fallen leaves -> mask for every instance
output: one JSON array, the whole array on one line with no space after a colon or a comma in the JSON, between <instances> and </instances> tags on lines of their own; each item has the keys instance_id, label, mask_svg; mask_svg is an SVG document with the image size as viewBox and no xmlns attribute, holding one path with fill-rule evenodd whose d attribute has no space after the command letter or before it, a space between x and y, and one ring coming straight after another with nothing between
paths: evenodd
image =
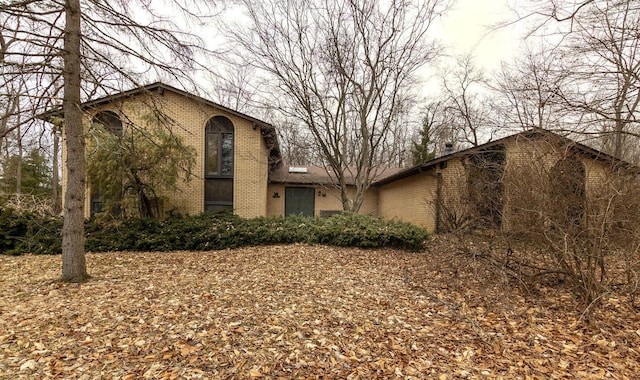
<instances>
[{"instance_id":1,"label":"fallen leaves","mask_svg":"<svg viewBox=\"0 0 640 380\"><path fill-rule=\"evenodd\" d=\"M391 250L361 250L319 246L289 245L206 252L88 254L92 281L79 285L57 283L59 256L0 257L0 378L100 378L111 379L244 378L435 378L442 379L465 378L633 378L640 370L638 316L623 300L615 299L595 327L581 322L579 313L558 305L558 300L571 300L560 289L543 289L536 299L525 297L516 289L494 286L462 269L453 275L437 265L435 253L412 254Z\"/></svg>"}]
</instances>

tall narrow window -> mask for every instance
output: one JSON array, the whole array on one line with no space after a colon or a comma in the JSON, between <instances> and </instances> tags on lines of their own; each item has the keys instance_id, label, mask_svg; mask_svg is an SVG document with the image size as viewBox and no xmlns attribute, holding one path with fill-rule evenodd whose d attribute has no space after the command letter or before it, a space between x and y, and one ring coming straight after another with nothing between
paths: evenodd
<instances>
[{"instance_id":1,"label":"tall narrow window","mask_svg":"<svg viewBox=\"0 0 640 380\"><path fill-rule=\"evenodd\" d=\"M228 118L221 116L215 116L207 122L205 134L205 211L216 211L233 208L233 204L234 138L233 139L234 128L232 123Z\"/></svg>"},{"instance_id":2,"label":"tall narrow window","mask_svg":"<svg viewBox=\"0 0 640 380\"><path fill-rule=\"evenodd\" d=\"M113 214L119 214L119 203L121 199L122 183L122 177L116 176L114 181L112 176L94 176L89 173L90 183L90 215L92 216L98 213L108 211ZM92 124L99 128L103 128L117 136L122 138L123 132L123 124L117 114L111 111L104 111L96 114L92 120ZM105 204L110 205L109 210L105 210ZM111 177L111 181L105 179Z\"/></svg>"},{"instance_id":3,"label":"tall narrow window","mask_svg":"<svg viewBox=\"0 0 640 380\"><path fill-rule=\"evenodd\" d=\"M467 165L467 186L470 205L471 215L478 228L487 228L489 229L501 227L502 219L504 193L503 178L506 161L505 147L502 145L495 146L478 152L470 156Z\"/></svg>"}]
</instances>

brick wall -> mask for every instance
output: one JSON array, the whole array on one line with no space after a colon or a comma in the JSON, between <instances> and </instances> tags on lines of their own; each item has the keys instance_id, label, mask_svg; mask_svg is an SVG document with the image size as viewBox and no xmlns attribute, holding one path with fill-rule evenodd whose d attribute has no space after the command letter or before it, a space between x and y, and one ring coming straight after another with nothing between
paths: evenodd
<instances>
[{"instance_id":1,"label":"brick wall","mask_svg":"<svg viewBox=\"0 0 640 380\"><path fill-rule=\"evenodd\" d=\"M382 186L378 189L378 216L388 220L400 220L412 223L423 227L432 233L435 229L435 208L436 186L437 182L434 173L429 172L424 174L420 173Z\"/></svg>"},{"instance_id":2,"label":"brick wall","mask_svg":"<svg viewBox=\"0 0 640 380\"><path fill-rule=\"evenodd\" d=\"M92 117L100 111L111 110L120 116L125 128L145 126L146 120L155 108L162 110L173 133L184 138L185 143L196 148L196 163L191 181L185 183L179 181L178 190L171 194L159 194L167 197L168 201L163 207L166 211L171 209L188 214L196 214L204 211L204 161L205 127L208 120L212 117L220 115L229 118L234 126L234 212L243 217L253 217L267 214L267 196L268 150L260 132L260 128L254 128L253 123L249 120L227 113L212 106L183 96L170 91L165 91L162 95L156 92L152 96L139 94L121 101L113 102L87 112L84 123L88 127ZM89 191L85 203L85 214L89 217L90 208ZM63 147L63 162L67 157ZM63 186L66 175L63 167Z\"/></svg>"},{"instance_id":3,"label":"brick wall","mask_svg":"<svg viewBox=\"0 0 640 380\"><path fill-rule=\"evenodd\" d=\"M540 140L532 140L524 138L511 140L506 143L507 164L505 171L505 204L503 212L503 230L518 231L522 229L528 229L531 223L537 223L541 221L524 219L514 213L514 208L530 209L534 207L554 207L554 201L550 199L548 190L554 178L552 168L561 160L569 154L568 146L560 144L556 141ZM607 165L601 162L585 156L576 156L583 165L585 170L585 191L586 199L594 202L594 196L606 181L611 172Z\"/></svg>"},{"instance_id":4,"label":"brick wall","mask_svg":"<svg viewBox=\"0 0 640 380\"><path fill-rule=\"evenodd\" d=\"M285 209L285 189L287 186L298 187L305 187L314 188L314 215L319 217L322 211L343 211L341 198L339 189L332 186L310 185L299 185L269 184L268 191L268 199L267 216L279 216L284 215ZM378 192L376 188L369 188L365 194L365 198L361 207L358 213L377 216L378 202ZM278 192L279 198L273 198L274 193ZM350 189L351 194L354 191Z\"/></svg>"}]
</instances>

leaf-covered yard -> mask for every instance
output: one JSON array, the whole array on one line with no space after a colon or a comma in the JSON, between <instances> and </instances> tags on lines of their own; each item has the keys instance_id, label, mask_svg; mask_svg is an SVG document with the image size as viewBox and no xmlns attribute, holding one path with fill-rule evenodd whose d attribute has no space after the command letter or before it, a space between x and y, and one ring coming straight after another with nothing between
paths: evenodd
<instances>
[{"instance_id":1,"label":"leaf-covered yard","mask_svg":"<svg viewBox=\"0 0 640 380\"><path fill-rule=\"evenodd\" d=\"M88 254L88 261L93 280L81 285L58 283L60 256L0 257L0 378L83 378L126 379L149 378L451 378L634 378L640 371L640 317L627 300L609 297L588 324L567 289L540 287L528 293L486 273L478 266L434 251L434 243L430 252L416 253L388 250L362 250L321 246L285 245L202 252Z\"/></svg>"}]
</instances>

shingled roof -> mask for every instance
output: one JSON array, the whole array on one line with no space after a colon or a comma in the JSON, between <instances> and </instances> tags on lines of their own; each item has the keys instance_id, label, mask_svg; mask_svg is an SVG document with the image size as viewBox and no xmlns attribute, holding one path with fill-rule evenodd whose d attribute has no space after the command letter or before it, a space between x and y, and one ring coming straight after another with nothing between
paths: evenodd
<instances>
[{"instance_id":1,"label":"shingled roof","mask_svg":"<svg viewBox=\"0 0 640 380\"><path fill-rule=\"evenodd\" d=\"M622 160L603 152L555 133L541 128L534 128L477 146L442 156L412 167L400 171L392 175L387 176L374 182L372 186L381 186L416 174L433 168L437 165L453 158L467 156L505 143L510 140L515 140L519 138L532 139L551 138L565 145L575 153L591 158L595 160L604 162L612 166L629 169L640 172L640 167L634 165L626 161Z\"/></svg>"},{"instance_id":2,"label":"shingled roof","mask_svg":"<svg viewBox=\"0 0 640 380\"><path fill-rule=\"evenodd\" d=\"M283 165L269 172L269 182L274 183L312 185L335 185L337 181L333 173L329 174L330 168L328 171L325 167L319 166L291 166ZM374 181L380 180L386 177L400 172L403 168L385 168L383 169L378 169ZM353 176L346 172L347 185L354 185L355 181Z\"/></svg>"}]
</instances>

